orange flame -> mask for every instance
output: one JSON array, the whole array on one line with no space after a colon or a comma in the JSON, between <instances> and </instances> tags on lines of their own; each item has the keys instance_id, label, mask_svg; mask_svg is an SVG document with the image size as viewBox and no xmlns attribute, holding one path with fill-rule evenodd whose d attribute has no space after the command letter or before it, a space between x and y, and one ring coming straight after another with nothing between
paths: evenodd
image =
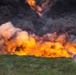
<instances>
[{"instance_id":1,"label":"orange flame","mask_svg":"<svg viewBox=\"0 0 76 75\"><path fill-rule=\"evenodd\" d=\"M1 30L2 28L4 29L0 31L0 36L1 34L0 39L0 54L10 54L25 55L32 55L42 57L72 57L75 53L76 55L76 46L75 42L76 43L75 41L71 42L70 41L69 39L72 37L68 38L68 35L66 34L62 34L58 36L55 31L53 34L47 34L41 37L39 37L35 35L30 35L25 31L23 31L19 29L9 25L8 27L4 26L6 27L4 28L3 24L0 28Z\"/></svg>"},{"instance_id":2,"label":"orange flame","mask_svg":"<svg viewBox=\"0 0 76 75\"><path fill-rule=\"evenodd\" d=\"M36 4L35 0L26 0L26 1L35 11L40 12L42 11L42 8L40 6L36 5Z\"/></svg>"},{"instance_id":3,"label":"orange flame","mask_svg":"<svg viewBox=\"0 0 76 75\"><path fill-rule=\"evenodd\" d=\"M34 7L35 5L36 7L36 3L35 0L26 0L29 5Z\"/></svg>"},{"instance_id":4,"label":"orange flame","mask_svg":"<svg viewBox=\"0 0 76 75\"><path fill-rule=\"evenodd\" d=\"M41 6L37 5L35 1L36 0L26 0L26 1L34 11L36 11L39 16L42 17L43 14L48 11L47 8L49 8L51 5L53 1L54 0L47 0L42 3L41 2ZM42 12L43 12L43 13L42 14Z\"/></svg>"}]
</instances>

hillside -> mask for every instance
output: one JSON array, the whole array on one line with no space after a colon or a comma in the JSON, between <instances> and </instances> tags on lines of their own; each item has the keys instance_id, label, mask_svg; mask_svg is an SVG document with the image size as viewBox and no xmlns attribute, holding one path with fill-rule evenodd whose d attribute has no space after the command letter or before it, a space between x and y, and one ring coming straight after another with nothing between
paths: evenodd
<instances>
[{"instance_id":1,"label":"hillside","mask_svg":"<svg viewBox=\"0 0 76 75\"><path fill-rule=\"evenodd\" d=\"M37 57L31 56L33 57L27 56L23 56L19 57L21 56L11 55L3 55L5 56L0 56L0 75L76 75L76 64L75 59L67 58L43 58Z\"/></svg>"}]
</instances>

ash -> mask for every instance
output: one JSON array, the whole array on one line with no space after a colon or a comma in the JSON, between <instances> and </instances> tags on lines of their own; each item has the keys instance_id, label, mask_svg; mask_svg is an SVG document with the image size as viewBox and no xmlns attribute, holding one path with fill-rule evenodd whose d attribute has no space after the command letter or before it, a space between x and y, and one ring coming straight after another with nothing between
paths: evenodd
<instances>
[{"instance_id":1,"label":"ash","mask_svg":"<svg viewBox=\"0 0 76 75\"><path fill-rule=\"evenodd\" d=\"M0 25L3 25L1 24L11 21L9 22L13 22L11 23L16 27L26 31L30 34L35 33L37 35L41 36L47 33L51 33L56 32L60 34L68 32L68 33L72 35L76 35L76 0L53 0L50 6L48 6L48 8L42 12L43 16L41 17L34 11L32 10L28 4L23 1L25 0L0 0ZM40 5L46 0L36 0L39 5Z\"/></svg>"}]
</instances>

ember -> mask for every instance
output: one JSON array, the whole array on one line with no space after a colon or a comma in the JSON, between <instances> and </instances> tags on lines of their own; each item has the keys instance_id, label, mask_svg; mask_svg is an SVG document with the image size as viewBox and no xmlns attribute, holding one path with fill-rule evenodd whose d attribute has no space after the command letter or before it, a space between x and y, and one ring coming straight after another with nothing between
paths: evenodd
<instances>
[{"instance_id":1,"label":"ember","mask_svg":"<svg viewBox=\"0 0 76 75\"><path fill-rule=\"evenodd\" d=\"M1 40L0 45L1 49L0 50L0 54L10 54L25 55L31 55L43 57L73 57L74 55L75 53L76 55L76 46L75 48L74 44L71 43L69 39L71 38L68 38L68 40L65 38L69 37L65 34L60 35L58 36L55 31L53 34L47 34L41 37L39 37L35 35L31 34L30 36L26 31L22 31L21 29L13 27L13 25L9 22L5 24L4 23L1 27L0 25L0 38L1 36L0 42Z\"/></svg>"}]
</instances>

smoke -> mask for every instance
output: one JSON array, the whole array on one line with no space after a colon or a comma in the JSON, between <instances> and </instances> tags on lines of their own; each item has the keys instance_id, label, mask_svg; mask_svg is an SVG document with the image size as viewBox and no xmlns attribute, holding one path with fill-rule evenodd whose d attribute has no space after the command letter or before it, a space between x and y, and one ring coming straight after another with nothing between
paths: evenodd
<instances>
[{"instance_id":1,"label":"smoke","mask_svg":"<svg viewBox=\"0 0 76 75\"><path fill-rule=\"evenodd\" d=\"M48 12L45 13L46 16L46 13L48 17L59 18L66 16L70 16L71 14L75 14L76 10L76 1L75 0L71 1L73 0L53 0L52 6L51 7Z\"/></svg>"},{"instance_id":2,"label":"smoke","mask_svg":"<svg viewBox=\"0 0 76 75\"><path fill-rule=\"evenodd\" d=\"M1 25L0 28L0 35L4 37L5 39L9 39L15 34L20 31L21 31L21 29L13 27L13 25L9 22L6 23Z\"/></svg>"},{"instance_id":3,"label":"smoke","mask_svg":"<svg viewBox=\"0 0 76 75\"><path fill-rule=\"evenodd\" d=\"M20 44L20 46L23 45L23 42L25 42L25 43L29 41L31 42L31 40L28 39L29 37L28 33L26 31L22 31L21 29L18 28L15 28L12 24L11 22L7 22L7 23L3 24L0 26L0 54L6 54L7 53L9 54L9 52L12 52L13 48L16 48ZM9 48L9 50L7 50ZM20 41L22 41L20 42ZM11 50L9 51L9 50ZM20 42L20 43L19 42ZM21 43L22 42L22 43ZM10 46L10 47L9 46Z\"/></svg>"},{"instance_id":4,"label":"smoke","mask_svg":"<svg viewBox=\"0 0 76 75\"><path fill-rule=\"evenodd\" d=\"M4 4L0 6L0 25L6 22L11 21L14 26L23 30L27 31L29 34L34 33L37 35L41 36L47 33L51 33L55 32L60 33L66 33L66 32L70 34L76 35L76 25L75 27L76 21L76 10L75 12L76 6L76 1L74 0L73 1L69 0L49 0L47 1L52 1L51 5L47 4L48 5L44 7L46 8L47 6L47 9L46 9L42 12L43 16L41 17L39 17L37 13L30 8L29 7L25 2L25 0L13 0L15 1L11 0L10 1L8 0L2 0L1 3ZM45 0L40 0L42 1L36 0L37 4L38 5L40 6L44 4L44 2L48 2ZM26 8L27 6L27 10Z\"/></svg>"},{"instance_id":5,"label":"smoke","mask_svg":"<svg viewBox=\"0 0 76 75\"><path fill-rule=\"evenodd\" d=\"M44 15L45 17L46 15L46 20L44 25L42 26L44 27L41 27L38 33L41 35L48 33L56 32L59 33L66 33L67 31L67 33L76 35L75 28L76 30L76 1L74 0L73 1L69 0L53 0L52 6L49 8L48 9L47 13L46 11ZM43 19L45 19L44 16Z\"/></svg>"},{"instance_id":6,"label":"smoke","mask_svg":"<svg viewBox=\"0 0 76 75\"><path fill-rule=\"evenodd\" d=\"M69 0L53 0L53 1L50 6L49 3L47 6L43 6L43 8L47 8L46 7L48 8L46 9L41 13L42 15L42 17L41 17L34 11L25 3L24 4L24 0L13 0L15 1L11 0L10 1L8 0L2 0L1 3L2 5L0 7L0 26L1 24L0 29L0 54L5 54L3 53L7 54L6 53L10 54L10 52L13 54L14 52L13 50L19 50L17 49L21 48L19 49L24 48L24 44L22 48L22 45L24 43L26 43L28 47L29 46L33 46L36 42L35 42L36 40L34 39L40 40L42 38L44 40L57 41L62 43L62 45L65 44L65 40L67 40L67 42L72 43L70 44L74 46L75 48L76 46L76 1L74 0L73 1ZM40 6L44 4L43 3L47 0L36 0L38 5ZM9 47L11 42L14 45L9 48L8 45ZM70 53L72 53L68 51L69 50L65 50L67 51ZM31 45L28 44L32 43ZM24 42L25 39L26 42ZM73 51L75 49L74 47ZM26 38L21 38L24 37ZM34 43L31 42L33 41ZM10 51L6 51L9 50L10 50ZM30 37L30 41L29 39ZM19 42L20 40L20 44ZM15 44L16 42L16 46ZM57 34L54 34L55 33ZM12 53L11 51L12 50Z\"/></svg>"},{"instance_id":7,"label":"smoke","mask_svg":"<svg viewBox=\"0 0 76 75\"><path fill-rule=\"evenodd\" d=\"M12 23L11 22L7 22L7 23L1 25L0 28L0 54L10 54L25 55L33 55L37 56L50 57L61 57L59 56L66 57L70 57L74 56L74 55L76 52L75 50L76 46L76 36L72 35L68 35L67 33L63 33L59 35L55 32L56 33L48 33L44 35L41 37L38 36L34 34L28 34L28 33L27 31L23 31L22 29L14 27ZM58 52L59 50L60 52L60 53ZM63 54L63 55L61 54L62 52ZM53 50L54 49L56 50Z\"/></svg>"},{"instance_id":8,"label":"smoke","mask_svg":"<svg viewBox=\"0 0 76 75\"><path fill-rule=\"evenodd\" d=\"M70 17L66 16L63 18L56 19L50 18L46 20L46 22L42 28L41 27L38 33L41 35L48 33L56 32L59 33L64 33L68 32L66 33L76 35L76 30L75 32L76 28L76 19L74 14L73 13Z\"/></svg>"}]
</instances>

